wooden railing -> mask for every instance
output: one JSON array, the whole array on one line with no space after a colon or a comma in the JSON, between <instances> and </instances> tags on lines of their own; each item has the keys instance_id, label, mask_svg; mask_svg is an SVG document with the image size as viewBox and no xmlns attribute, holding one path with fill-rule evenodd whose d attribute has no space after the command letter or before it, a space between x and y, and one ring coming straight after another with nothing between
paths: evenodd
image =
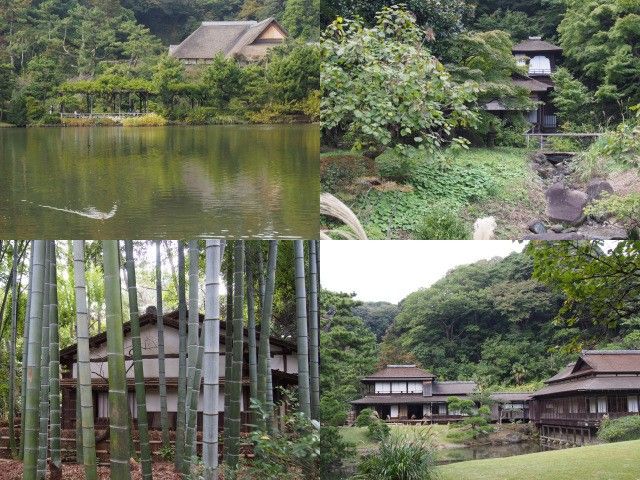
<instances>
[{"instance_id":1,"label":"wooden railing","mask_svg":"<svg viewBox=\"0 0 640 480\"><path fill-rule=\"evenodd\" d=\"M525 135L527 143L527 147L529 147L532 140L539 142L540 150L544 149L546 140L550 138L558 137L571 138L575 138L596 139L603 135L602 133L526 133Z\"/></svg>"}]
</instances>

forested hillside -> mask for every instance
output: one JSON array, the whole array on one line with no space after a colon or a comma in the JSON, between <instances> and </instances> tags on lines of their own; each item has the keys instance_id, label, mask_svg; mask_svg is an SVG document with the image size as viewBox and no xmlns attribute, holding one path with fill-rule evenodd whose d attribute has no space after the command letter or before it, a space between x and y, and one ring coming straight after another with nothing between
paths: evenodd
<instances>
[{"instance_id":1,"label":"forested hillside","mask_svg":"<svg viewBox=\"0 0 640 480\"><path fill-rule=\"evenodd\" d=\"M601 348L640 348L640 282L637 277L640 266L640 242L622 242L612 251L606 253L602 244L562 242L557 244L531 244L521 253L455 268L432 286L412 293L399 303L397 312L380 343L376 341L376 328L366 326L372 315L349 295L323 292L322 373L323 397L323 413L328 422L340 423L348 408L347 402L358 396L359 378L386 364L416 363L444 380L475 380L484 389L535 389L582 349Z\"/></svg>"},{"instance_id":2,"label":"forested hillside","mask_svg":"<svg viewBox=\"0 0 640 480\"><path fill-rule=\"evenodd\" d=\"M266 121L280 113L304 113L308 99L313 110L313 91L319 87L319 55L304 43L318 36L317 12L319 0L206 0L185 0L174 2L163 0L46 0L37 2L19 0L0 2L0 121L16 125L59 123L58 111L128 111L141 105L169 119L197 123L225 123L240 118L251 121ZM168 57L168 44L181 42L203 20L262 19L274 15L290 33L288 44L273 51L269 64L245 67L233 59L218 58L213 67L186 71L182 64ZM256 118L248 118L245 112L256 112Z\"/></svg>"}]
</instances>

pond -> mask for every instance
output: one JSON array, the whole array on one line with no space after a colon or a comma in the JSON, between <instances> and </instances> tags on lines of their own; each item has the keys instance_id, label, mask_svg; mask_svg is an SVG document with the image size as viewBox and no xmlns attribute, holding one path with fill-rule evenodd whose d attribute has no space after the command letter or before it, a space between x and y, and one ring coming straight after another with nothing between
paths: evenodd
<instances>
[{"instance_id":1,"label":"pond","mask_svg":"<svg viewBox=\"0 0 640 480\"><path fill-rule=\"evenodd\" d=\"M0 129L0 238L165 238L216 237L257 238L317 238L319 229L319 127L315 125L271 126L182 126L135 128L113 127Z\"/></svg>"},{"instance_id":2,"label":"pond","mask_svg":"<svg viewBox=\"0 0 640 480\"><path fill-rule=\"evenodd\" d=\"M552 449L553 448L536 441L528 441L519 443L502 445L487 445L468 447L454 448L450 448L439 450L437 455L438 463L443 464L473 460L487 459L492 458L498 458L535 453ZM554 446L553 449L564 448L560 446Z\"/></svg>"}]
</instances>

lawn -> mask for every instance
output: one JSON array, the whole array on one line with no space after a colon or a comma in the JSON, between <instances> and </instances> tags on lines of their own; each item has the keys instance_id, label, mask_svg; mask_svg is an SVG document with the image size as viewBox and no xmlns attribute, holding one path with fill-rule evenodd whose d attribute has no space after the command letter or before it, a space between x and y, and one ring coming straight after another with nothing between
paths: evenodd
<instances>
[{"instance_id":1,"label":"lawn","mask_svg":"<svg viewBox=\"0 0 640 480\"><path fill-rule=\"evenodd\" d=\"M498 224L496 235L501 238L514 238L523 234L531 220L540 216L544 210L544 200L541 184L531 167L526 149L501 147L492 149L486 148L474 148L456 153L446 152L442 159L426 158L410 170L411 174L403 183L393 182L380 178L373 161L352 153L341 151L322 153L322 190L333 193L350 207L358 217L371 238L415 238L432 239L440 237L424 236L426 231L433 232L433 228L425 230L424 224L436 205L441 205L441 209L452 212L466 225L467 237L471 236L472 224L479 218L494 216ZM451 238L448 231L442 231L443 238Z\"/></svg>"},{"instance_id":2,"label":"lawn","mask_svg":"<svg viewBox=\"0 0 640 480\"><path fill-rule=\"evenodd\" d=\"M439 480L640 480L640 441L625 442L544 452L498 459L469 461L439 467Z\"/></svg>"},{"instance_id":3,"label":"lawn","mask_svg":"<svg viewBox=\"0 0 640 480\"><path fill-rule=\"evenodd\" d=\"M391 435L397 437L403 437L409 439L414 438L418 435L425 434L430 435L435 445L451 444L451 442L446 439L446 435L449 429L448 425L411 426L405 425L390 425L391 429ZM351 443L355 444L357 448L366 449L378 444L370 439L366 436L367 431L367 427L341 427L340 430L343 439Z\"/></svg>"}]
</instances>

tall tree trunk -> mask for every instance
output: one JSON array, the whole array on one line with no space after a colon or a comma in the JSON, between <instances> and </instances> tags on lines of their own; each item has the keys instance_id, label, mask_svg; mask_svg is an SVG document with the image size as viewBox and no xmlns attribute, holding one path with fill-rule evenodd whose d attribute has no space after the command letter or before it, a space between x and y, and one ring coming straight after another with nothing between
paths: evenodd
<instances>
[{"instance_id":1,"label":"tall tree trunk","mask_svg":"<svg viewBox=\"0 0 640 480\"><path fill-rule=\"evenodd\" d=\"M158 239L156 242L156 284L157 306L157 316L158 338L159 386L161 417L162 441L163 448L167 449L170 445L168 420L166 382L165 375L164 329L163 316L162 290L161 254L160 249L161 243Z\"/></svg>"},{"instance_id":2,"label":"tall tree trunk","mask_svg":"<svg viewBox=\"0 0 640 480\"><path fill-rule=\"evenodd\" d=\"M249 372L250 396L251 399L257 400L257 357L256 334L255 309L254 298L254 288L253 267L247 260L246 269L246 288L247 304L248 326L248 340ZM255 415L252 414L251 424L255 424Z\"/></svg>"},{"instance_id":3,"label":"tall tree trunk","mask_svg":"<svg viewBox=\"0 0 640 480\"><path fill-rule=\"evenodd\" d=\"M228 437L229 443L226 462L232 472L237 470L240 450L240 436L242 388L243 344L244 322L244 292L243 283L245 258L244 257L244 240L237 240L234 245L234 272L233 305L233 357L231 369L231 376L227 384L229 390L225 393L230 396L229 405L229 425L224 427L230 431Z\"/></svg>"},{"instance_id":4,"label":"tall tree trunk","mask_svg":"<svg viewBox=\"0 0 640 480\"><path fill-rule=\"evenodd\" d=\"M319 326L318 303L318 282L317 259L317 246L315 240L310 240L309 245L310 291L309 298L310 303L309 310L310 316L309 323L310 327L309 336L309 349L310 385L311 415L313 419L319 420L320 389L319 370Z\"/></svg>"},{"instance_id":5,"label":"tall tree trunk","mask_svg":"<svg viewBox=\"0 0 640 480\"><path fill-rule=\"evenodd\" d=\"M9 435L9 448L13 457L17 456L15 433L14 417L15 413L15 371L17 328L17 307L18 309L17 287L18 241L16 239L14 243L12 265L12 276L13 280L12 291L11 322L11 336L9 356L9 403L8 407Z\"/></svg>"},{"instance_id":6,"label":"tall tree trunk","mask_svg":"<svg viewBox=\"0 0 640 480\"><path fill-rule=\"evenodd\" d=\"M57 277L57 267L56 248L55 241L51 241L50 292L50 316L49 320L50 326L50 360L49 364L50 382L50 394L49 398L50 412L51 459L50 471L52 479L61 478L61 474L60 431L61 427L60 420L60 378L59 345L58 308Z\"/></svg>"},{"instance_id":7,"label":"tall tree trunk","mask_svg":"<svg viewBox=\"0 0 640 480\"><path fill-rule=\"evenodd\" d=\"M187 420L187 427L185 431L185 456L183 464L183 473L188 474L190 469L193 438L193 433L197 428L190 429L189 424L196 425L197 419L197 411L192 410L192 397L195 380L196 369L198 360L199 330L198 293L198 273L199 253L197 240L191 240L188 245L189 249L189 293L188 326L187 382L186 397L186 408L188 411ZM196 396L199 396L199 383L196 390ZM194 418L192 422L192 415Z\"/></svg>"},{"instance_id":8,"label":"tall tree trunk","mask_svg":"<svg viewBox=\"0 0 640 480\"><path fill-rule=\"evenodd\" d=\"M130 480L129 457L129 440L128 407L123 340L121 290L118 261L118 241L103 241L103 254L105 293L107 343L108 359L109 391L110 441L110 464L112 477L124 480Z\"/></svg>"},{"instance_id":9,"label":"tall tree trunk","mask_svg":"<svg viewBox=\"0 0 640 480\"><path fill-rule=\"evenodd\" d=\"M220 240L206 240L206 283L205 304L203 369L204 374L203 423L203 460L205 468L204 473L205 480L218 480L218 409L219 387L220 329L220 300L219 296L221 264L221 249Z\"/></svg>"},{"instance_id":10,"label":"tall tree trunk","mask_svg":"<svg viewBox=\"0 0 640 480\"><path fill-rule=\"evenodd\" d=\"M137 288L134 257L133 250L133 241L129 240L125 240L126 269L127 273L128 291L132 344L133 364L135 380L135 390L137 410L137 420L141 458L143 479L146 480L152 479L152 474L151 451L149 440L148 421L147 416L143 361L140 333L139 310L137 294Z\"/></svg>"},{"instance_id":11,"label":"tall tree trunk","mask_svg":"<svg viewBox=\"0 0 640 480\"><path fill-rule=\"evenodd\" d=\"M178 240L178 293L179 315L179 359L178 392L185 392L187 388L187 377L186 373L187 367L186 348L187 350L187 313L185 285L185 271L184 242ZM186 418L185 395L178 395L176 433L176 446L175 465L176 469L181 470L184 458L184 451Z\"/></svg>"},{"instance_id":12,"label":"tall tree trunk","mask_svg":"<svg viewBox=\"0 0 640 480\"><path fill-rule=\"evenodd\" d=\"M294 240L295 258L295 280L296 302L297 329L298 381L299 406L302 413L311 419L309 375L308 334L306 296L304 254L303 240Z\"/></svg>"},{"instance_id":13,"label":"tall tree trunk","mask_svg":"<svg viewBox=\"0 0 640 480\"><path fill-rule=\"evenodd\" d=\"M269 243L268 265L267 265L266 278L264 282L264 292L262 295L260 337L258 369L258 396L261 403L265 406L269 415L265 427L270 430L272 425L272 402L273 402L270 377L270 331L275 285L275 278L278 249L278 242L272 239Z\"/></svg>"},{"instance_id":14,"label":"tall tree trunk","mask_svg":"<svg viewBox=\"0 0 640 480\"><path fill-rule=\"evenodd\" d=\"M32 252L33 260L32 265L33 271L31 275L33 285L31 290L32 294L30 299L29 340L27 363L27 390L25 412L25 433L23 479L28 480L35 480L37 476L37 469L39 426L39 409L41 366L42 324L45 269L45 240L33 240L32 245Z\"/></svg>"},{"instance_id":15,"label":"tall tree trunk","mask_svg":"<svg viewBox=\"0 0 640 480\"><path fill-rule=\"evenodd\" d=\"M230 411L229 380L231 378L233 333L233 291L234 257L232 248L227 248L227 261L225 281L226 291L226 304L225 327L225 349L224 360L225 358L224 389L223 436L223 456L226 462L229 445L229 432L228 428Z\"/></svg>"},{"instance_id":16,"label":"tall tree trunk","mask_svg":"<svg viewBox=\"0 0 640 480\"><path fill-rule=\"evenodd\" d=\"M51 280L51 242L47 241L45 249L45 280L43 309L42 332L41 367L40 411L39 451L38 456L38 479L45 479L48 448L49 399L49 350L50 344L49 327Z\"/></svg>"},{"instance_id":17,"label":"tall tree trunk","mask_svg":"<svg viewBox=\"0 0 640 480\"><path fill-rule=\"evenodd\" d=\"M89 321L87 304L84 246L84 240L73 241L73 255L76 310L77 319L76 324L78 372L78 387L76 391L76 404L80 406L81 413L82 443L82 460L84 464L86 480L98 480L95 440L91 378L89 338Z\"/></svg>"},{"instance_id":18,"label":"tall tree trunk","mask_svg":"<svg viewBox=\"0 0 640 480\"><path fill-rule=\"evenodd\" d=\"M24 459L25 427L25 422L26 416L25 412L27 388L27 366L30 323L30 306L32 297L33 277L33 249L29 261L29 282L26 311L23 322L23 335L22 358L22 377L21 400L21 415L20 450L19 455L22 460ZM32 250L33 248L33 241L32 243Z\"/></svg>"}]
</instances>

